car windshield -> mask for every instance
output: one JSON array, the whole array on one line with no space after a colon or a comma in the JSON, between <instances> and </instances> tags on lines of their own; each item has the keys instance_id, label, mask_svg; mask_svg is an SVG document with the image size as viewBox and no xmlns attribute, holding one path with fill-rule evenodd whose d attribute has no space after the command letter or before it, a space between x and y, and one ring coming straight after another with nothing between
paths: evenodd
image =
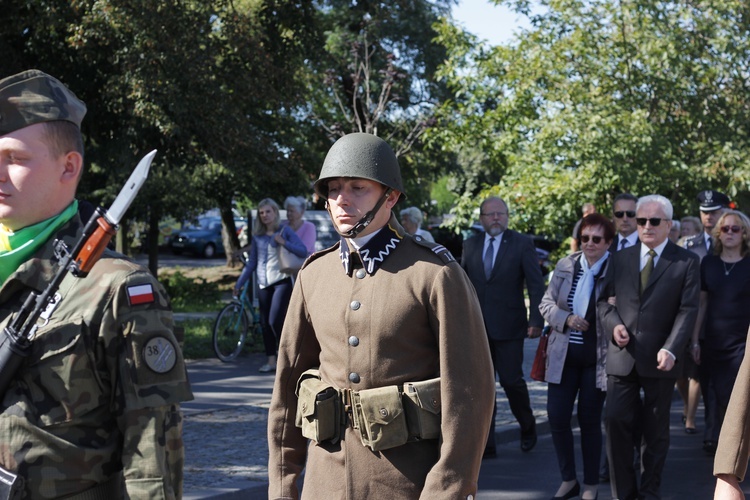
<instances>
[{"instance_id":1,"label":"car windshield","mask_svg":"<svg viewBox=\"0 0 750 500\"><path fill-rule=\"evenodd\" d=\"M221 226L221 222L220 219L206 218L202 218L195 222L189 223L184 226L184 230L206 230L213 231L220 230Z\"/></svg>"}]
</instances>

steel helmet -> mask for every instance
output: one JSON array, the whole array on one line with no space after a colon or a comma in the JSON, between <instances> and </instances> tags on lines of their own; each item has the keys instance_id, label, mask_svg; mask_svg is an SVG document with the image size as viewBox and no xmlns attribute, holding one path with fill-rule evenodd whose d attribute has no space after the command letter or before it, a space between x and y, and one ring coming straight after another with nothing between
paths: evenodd
<instances>
[{"instance_id":1,"label":"steel helmet","mask_svg":"<svg viewBox=\"0 0 750 500\"><path fill-rule=\"evenodd\" d=\"M319 195L326 199L328 193L327 182L331 178L346 177L363 178L379 182L385 186L404 194L399 164L396 155L388 144L382 139L367 133L353 133L344 136L335 142L327 154L322 167L319 178L315 183L314 188Z\"/></svg>"}]
</instances>

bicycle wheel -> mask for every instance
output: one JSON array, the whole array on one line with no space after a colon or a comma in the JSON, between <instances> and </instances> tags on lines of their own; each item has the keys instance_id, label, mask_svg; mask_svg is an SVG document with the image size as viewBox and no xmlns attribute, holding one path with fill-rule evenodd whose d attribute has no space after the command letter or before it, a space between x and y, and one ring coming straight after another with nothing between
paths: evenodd
<instances>
[{"instance_id":1,"label":"bicycle wheel","mask_svg":"<svg viewBox=\"0 0 750 500\"><path fill-rule=\"evenodd\" d=\"M259 316L255 312L250 311L249 317L249 321L248 334L246 340L246 345L253 347L258 346L263 347L263 334Z\"/></svg>"},{"instance_id":2,"label":"bicycle wheel","mask_svg":"<svg viewBox=\"0 0 750 500\"><path fill-rule=\"evenodd\" d=\"M241 352L247 337L248 327L248 319L240 303L238 302L232 302L223 308L217 317L214 325L213 336L213 347L216 354L219 359L225 362L234 360Z\"/></svg>"}]
</instances>

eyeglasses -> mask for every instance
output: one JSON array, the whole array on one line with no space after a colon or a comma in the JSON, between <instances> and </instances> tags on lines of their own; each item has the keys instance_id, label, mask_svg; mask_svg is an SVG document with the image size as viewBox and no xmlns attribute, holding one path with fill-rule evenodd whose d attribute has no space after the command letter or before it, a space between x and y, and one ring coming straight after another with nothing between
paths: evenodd
<instances>
[{"instance_id":1,"label":"eyeglasses","mask_svg":"<svg viewBox=\"0 0 750 500\"><path fill-rule=\"evenodd\" d=\"M502 216L507 215L507 212L503 212L498 211L494 212L481 213L480 216L491 217L498 217Z\"/></svg>"},{"instance_id":2,"label":"eyeglasses","mask_svg":"<svg viewBox=\"0 0 750 500\"><path fill-rule=\"evenodd\" d=\"M614 213L615 217L619 219L624 217L625 215L629 218L634 218L636 214L635 211L615 211Z\"/></svg>"},{"instance_id":3,"label":"eyeglasses","mask_svg":"<svg viewBox=\"0 0 750 500\"><path fill-rule=\"evenodd\" d=\"M645 226L647 222L649 222L651 226L655 227L660 225L662 220L667 220L669 219L653 218L636 218L636 221L637 225L641 226Z\"/></svg>"},{"instance_id":4,"label":"eyeglasses","mask_svg":"<svg viewBox=\"0 0 750 500\"><path fill-rule=\"evenodd\" d=\"M742 232L743 227L736 225L731 225L733 226L726 225L728 226L722 226L720 229L722 233L730 233L728 232L734 233L738 233Z\"/></svg>"},{"instance_id":5,"label":"eyeglasses","mask_svg":"<svg viewBox=\"0 0 750 500\"><path fill-rule=\"evenodd\" d=\"M580 238L582 243L588 243L590 239L591 241L595 244L600 244L603 238L602 236L594 236L582 235Z\"/></svg>"}]
</instances>

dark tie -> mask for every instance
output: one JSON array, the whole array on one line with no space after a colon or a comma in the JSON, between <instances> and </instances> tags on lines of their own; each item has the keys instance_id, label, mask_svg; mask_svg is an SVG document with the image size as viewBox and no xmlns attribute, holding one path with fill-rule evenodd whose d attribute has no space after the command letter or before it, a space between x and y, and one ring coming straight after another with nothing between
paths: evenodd
<instances>
[{"instance_id":1,"label":"dark tie","mask_svg":"<svg viewBox=\"0 0 750 500\"><path fill-rule=\"evenodd\" d=\"M620 243L620 250L624 249L627 245L628 244L628 240L624 238L623 238Z\"/></svg>"},{"instance_id":2,"label":"dark tie","mask_svg":"<svg viewBox=\"0 0 750 500\"><path fill-rule=\"evenodd\" d=\"M656 252L652 249L648 251L648 258L646 263L640 274L641 286L641 294L646 287L649 279L654 267L654 257L656 256Z\"/></svg>"},{"instance_id":3,"label":"dark tie","mask_svg":"<svg viewBox=\"0 0 750 500\"><path fill-rule=\"evenodd\" d=\"M712 249L712 239L711 237L707 237L707 252L709 252L710 253Z\"/></svg>"},{"instance_id":4,"label":"dark tie","mask_svg":"<svg viewBox=\"0 0 750 500\"><path fill-rule=\"evenodd\" d=\"M485 253L483 261L485 274L487 280L489 280L491 274L493 261L494 249L493 244L496 238L491 237Z\"/></svg>"}]
</instances>

